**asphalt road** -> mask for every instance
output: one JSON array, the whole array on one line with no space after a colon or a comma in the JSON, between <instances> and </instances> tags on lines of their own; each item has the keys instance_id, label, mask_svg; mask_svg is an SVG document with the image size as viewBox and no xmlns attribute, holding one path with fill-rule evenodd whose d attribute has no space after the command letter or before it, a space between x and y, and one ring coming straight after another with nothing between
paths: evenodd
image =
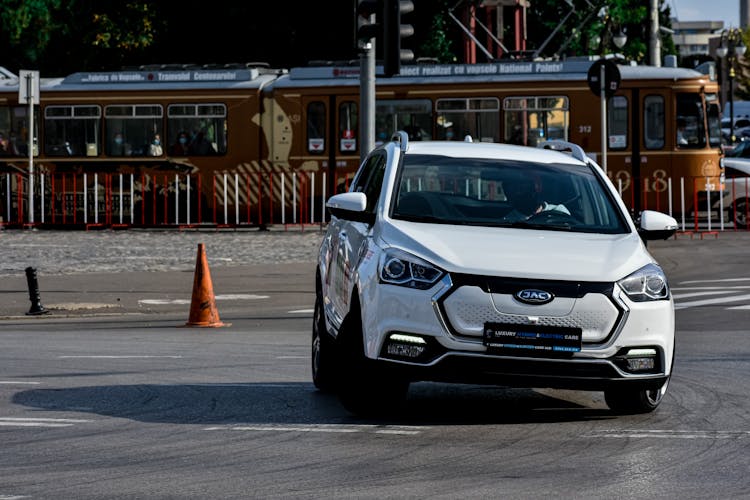
<instances>
[{"instance_id":1,"label":"asphalt road","mask_svg":"<svg viewBox=\"0 0 750 500\"><path fill-rule=\"evenodd\" d=\"M191 263L173 270L39 276L44 304L68 304L40 318L23 315L28 303L24 276L10 273L0 281L0 444L0 499L19 498L464 498L469 497L536 498L552 496L560 498L748 498L750 451L750 331L750 272L745 271L750 234L721 234L717 239L691 240L686 236L649 246L668 273L677 304L677 355L670 390L656 413L618 418L608 411L600 393L414 383L403 415L387 422L352 418L333 397L318 393L310 383L309 348L314 269L312 261L211 265L212 276L221 318L232 326L215 329L186 328L187 311L192 281ZM281 255L285 236L271 237L272 255ZM153 246L174 244L169 237L158 237ZM82 308L83 303L114 304L110 307Z\"/></svg>"}]
</instances>

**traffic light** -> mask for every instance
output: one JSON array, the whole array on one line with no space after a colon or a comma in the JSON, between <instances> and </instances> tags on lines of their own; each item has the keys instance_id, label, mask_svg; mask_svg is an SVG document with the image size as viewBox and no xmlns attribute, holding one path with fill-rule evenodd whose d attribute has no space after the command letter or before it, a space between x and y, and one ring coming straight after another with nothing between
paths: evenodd
<instances>
[{"instance_id":1,"label":"traffic light","mask_svg":"<svg viewBox=\"0 0 750 500\"><path fill-rule=\"evenodd\" d=\"M411 0L384 0L383 9L383 41L384 49L383 53L384 65L384 72L385 76L389 77L399 73L400 69L401 61L409 61L414 59L414 53L410 50L401 50L401 39L414 35L414 28L409 24L402 24L401 16L409 13L414 10L414 5Z\"/></svg>"},{"instance_id":2,"label":"traffic light","mask_svg":"<svg viewBox=\"0 0 750 500\"><path fill-rule=\"evenodd\" d=\"M379 34L379 24L372 21L372 16L378 13L380 2L379 0L357 0L356 12L357 16L357 22L356 39L359 46L368 43L372 38L376 38Z\"/></svg>"}]
</instances>

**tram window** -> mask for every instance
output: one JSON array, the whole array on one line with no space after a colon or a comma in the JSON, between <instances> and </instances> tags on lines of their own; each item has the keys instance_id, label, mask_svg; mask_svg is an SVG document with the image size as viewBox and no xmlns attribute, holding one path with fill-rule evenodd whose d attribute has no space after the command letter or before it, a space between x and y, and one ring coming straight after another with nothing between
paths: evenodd
<instances>
[{"instance_id":1,"label":"tram window","mask_svg":"<svg viewBox=\"0 0 750 500\"><path fill-rule=\"evenodd\" d=\"M112 105L104 107L107 139L107 155L112 156L160 156L163 149L161 142L161 136L163 132L163 108L159 105ZM154 142L159 141L158 147Z\"/></svg>"},{"instance_id":2,"label":"tram window","mask_svg":"<svg viewBox=\"0 0 750 500\"><path fill-rule=\"evenodd\" d=\"M323 153L325 150L326 112L326 108L324 103L320 101L316 101L308 104L307 109L307 130L308 152L315 153Z\"/></svg>"},{"instance_id":3,"label":"tram window","mask_svg":"<svg viewBox=\"0 0 750 500\"><path fill-rule=\"evenodd\" d=\"M475 141L484 142L500 142L500 132L499 128L500 116L500 106L498 98L449 98L436 101L437 119L436 139L449 140L454 139L461 140L469 134Z\"/></svg>"},{"instance_id":4,"label":"tram window","mask_svg":"<svg viewBox=\"0 0 750 500\"><path fill-rule=\"evenodd\" d=\"M94 105L61 106L55 105L46 107L44 111L44 149L46 154L50 156L96 156L100 153L99 140L99 134L101 127L101 107Z\"/></svg>"},{"instance_id":5,"label":"tram window","mask_svg":"<svg viewBox=\"0 0 750 500\"><path fill-rule=\"evenodd\" d=\"M622 96L614 96L609 99L608 112L608 129L609 143L608 147L613 150L621 150L627 148L628 114L628 102L626 97Z\"/></svg>"},{"instance_id":6,"label":"tram window","mask_svg":"<svg viewBox=\"0 0 750 500\"><path fill-rule=\"evenodd\" d=\"M676 130L675 141L678 148L704 148L706 145L706 134L704 124L704 116L702 99L700 94L696 93L677 93L676 114L675 120L676 126Z\"/></svg>"},{"instance_id":7,"label":"tram window","mask_svg":"<svg viewBox=\"0 0 750 500\"><path fill-rule=\"evenodd\" d=\"M357 148L358 126L358 108L356 103L348 101L342 102L339 106L339 148L341 152L354 152Z\"/></svg>"},{"instance_id":8,"label":"tram window","mask_svg":"<svg viewBox=\"0 0 750 500\"><path fill-rule=\"evenodd\" d=\"M664 101L664 97L659 95L647 95L644 100L644 142L646 149L662 149L664 146L664 132L665 126L664 122L665 116Z\"/></svg>"},{"instance_id":9,"label":"tram window","mask_svg":"<svg viewBox=\"0 0 750 500\"><path fill-rule=\"evenodd\" d=\"M415 141L432 140L432 102L428 99L416 99L414 100L382 100L376 102L376 144L381 144L389 139L395 131L403 130L407 132L410 140Z\"/></svg>"},{"instance_id":10,"label":"tram window","mask_svg":"<svg viewBox=\"0 0 750 500\"><path fill-rule=\"evenodd\" d=\"M222 104L174 104L168 106L168 153L172 156L205 156L219 154L225 154L227 149L227 121L226 106Z\"/></svg>"},{"instance_id":11,"label":"tram window","mask_svg":"<svg viewBox=\"0 0 750 500\"><path fill-rule=\"evenodd\" d=\"M558 139L567 140L569 132L569 103L568 98L563 96L541 97L529 96L525 97L506 97L503 102L504 118L504 139L507 143L531 146L535 146L540 142L552 139Z\"/></svg>"},{"instance_id":12,"label":"tram window","mask_svg":"<svg viewBox=\"0 0 750 500\"><path fill-rule=\"evenodd\" d=\"M28 107L24 106L0 106L0 156L7 156L24 157L28 156ZM35 129L37 132L34 136L38 136L38 110L35 108ZM34 154L39 154L36 150Z\"/></svg>"},{"instance_id":13,"label":"tram window","mask_svg":"<svg viewBox=\"0 0 750 500\"><path fill-rule=\"evenodd\" d=\"M718 99L715 93L705 94L707 110L707 117L709 138L709 142L712 147L719 147L721 144L721 128L720 109Z\"/></svg>"}]
</instances>

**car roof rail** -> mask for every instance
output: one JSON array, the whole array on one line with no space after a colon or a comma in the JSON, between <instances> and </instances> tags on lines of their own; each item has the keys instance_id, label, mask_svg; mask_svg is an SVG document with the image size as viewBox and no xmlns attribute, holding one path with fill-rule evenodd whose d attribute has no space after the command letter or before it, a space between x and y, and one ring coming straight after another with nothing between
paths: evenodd
<instances>
[{"instance_id":1,"label":"car roof rail","mask_svg":"<svg viewBox=\"0 0 750 500\"><path fill-rule=\"evenodd\" d=\"M393 134L391 140L393 142L400 143L400 149L402 152L406 152L408 148L408 132L401 130Z\"/></svg>"},{"instance_id":2,"label":"car roof rail","mask_svg":"<svg viewBox=\"0 0 750 500\"><path fill-rule=\"evenodd\" d=\"M588 159L588 158L583 149L578 145L568 141L558 140L548 140L539 144L538 147L563 152L569 152L575 158L585 163Z\"/></svg>"}]
</instances>

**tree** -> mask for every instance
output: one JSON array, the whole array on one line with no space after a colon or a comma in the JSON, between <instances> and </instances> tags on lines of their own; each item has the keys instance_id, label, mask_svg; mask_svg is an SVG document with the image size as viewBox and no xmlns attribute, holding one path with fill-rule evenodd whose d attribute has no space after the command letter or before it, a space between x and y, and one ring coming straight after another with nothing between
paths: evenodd
<instances>
[{"instance_id":1,"label":"tree","mask_svg":"<svg viewBox=\"0 0 750 500\"><path fill-rule=\"evenodd\" d=\"M46 74L86 69L92 66L113 68L135 55L140 57L152 45L163 22L158 21L157 2L152 1L134 0L123 3L116 0L72 0L64 3L60 0L0 0L0 47L7 56L2 62L15 70L22 67L39 68Z\"/></svg>"},{"instance_id":2,"label":"tree","mask_svg":"<svg viewBox=\"0 0 750 500\"><path fill-rule=\"evenodd\" d=\"M563 57L589 55L603 55L619 51L628 59L645 64L648 51L649 30L647 1L639 0L572 0L572 5L558 0L535 0L531 5L528 14L528 26L544 26L546 29L530 30L528 43L531 48L541 47L550 33L565 19L563 26L548 43L541 57ZM671 26L669 7L664 6L666 0L660 0L660 23L667 27ZM662 35L662 53L674 53L674 44L670 35ZM619 49L613 44L612 37L621 30L628 36L626 45Z\"/></svg>"},{"instance_id":3,"label":"tree","mask_svg":"<svg viewBox=\"0 0 750 500\"><path fill-rule=\"evenodd\" d=\"M22 64L35 66L47 48L55 33L67 31L67 26L60 22L61 0L0 0L0 43L4 56L2 63L11 66Z\"/></svg>"}]
</instances>

